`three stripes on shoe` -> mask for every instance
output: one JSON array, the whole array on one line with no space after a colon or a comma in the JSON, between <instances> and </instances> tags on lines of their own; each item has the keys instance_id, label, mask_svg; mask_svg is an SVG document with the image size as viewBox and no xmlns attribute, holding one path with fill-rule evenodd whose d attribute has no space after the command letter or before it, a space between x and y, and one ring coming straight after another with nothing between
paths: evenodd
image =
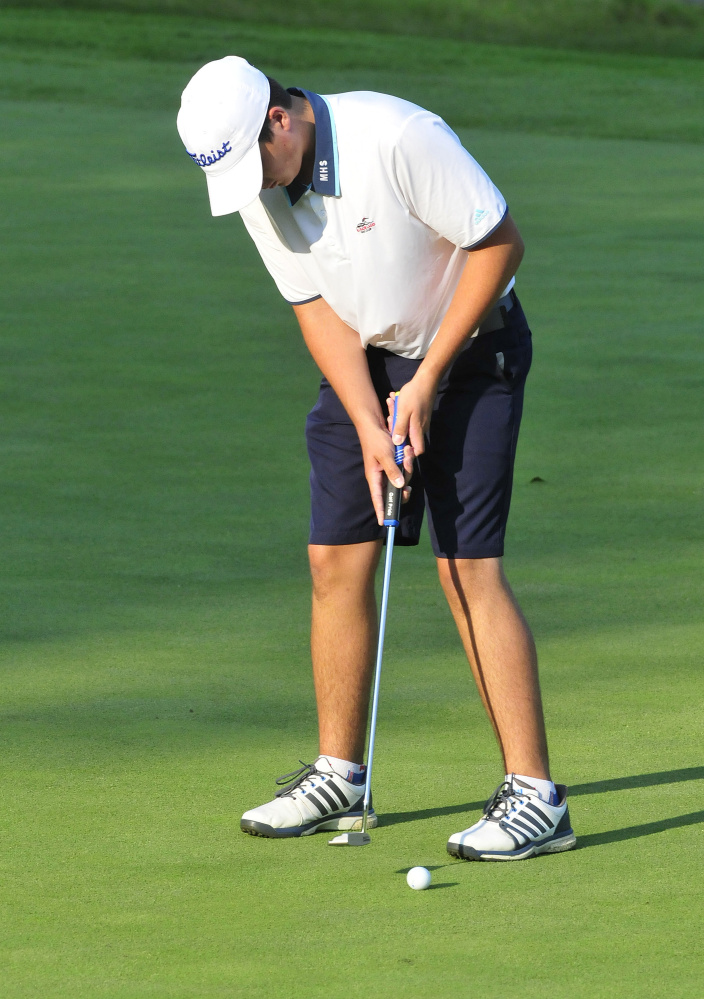
<instances>
[{"instance_id":1,"label":"three stripes on shoe","mask_svg":"<svg viewBox=\"0 0 704 999\"><path fill-rule=\"evenodd\" d=\"M314 785L310 790L303 790L300 786L291 791L305 796L307 800L313 803L323 817L333 812L339 811L340 807L349 808L351 804L344 792L330 776L319 773L315 775L327 786ZM339 800L339 802L328 791L333 791Z\"/></svg>"},{"instance_id":2,"label":"three stripes on shoe","mask_svg":"<svg viewBox=\"0 0 704 999\"><path fill-rule=\"evenodd\" d=\"M517 814L511 817L505 816L499 821L500 828L508 834L513 840L517 849L529 841L541 836L549 830L554 828L554 823L534 802L526 802Z\"/></svg>"}]
</instances>

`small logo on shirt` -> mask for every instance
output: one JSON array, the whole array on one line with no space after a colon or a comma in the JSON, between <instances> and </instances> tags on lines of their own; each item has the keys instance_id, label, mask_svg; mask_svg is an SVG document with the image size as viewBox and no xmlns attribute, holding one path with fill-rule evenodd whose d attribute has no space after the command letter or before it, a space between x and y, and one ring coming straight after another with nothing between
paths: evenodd
<instances>
[{"instance_id":1,"label":"small logo on shirt","mask_svg":"<svg viewBox=\"0 0 704 999\"><path fill-rule=\"evenodd\" d=\"M474 223L477 224L483 220L490 212L487 210L477 209L474 214Z\"/></svg>"},{"instance_id":2,"label":"small logo on shirt","mask_svg":"<svg viewBox=\"0 0 704 999\"><path fill-rule=\"evenodd\" d=\"M318 162L319 181L322 183L329 181L329 166L327 160L322 160Z\"/></svg>"},{"instance_id":3,"label":"small logo on shirt","mask_svg":"<svg viewBox=\"0 0 704 999\"><path fill-rule=\"evenodd\" d=\"M361 221L357 225L355 230L359 233L364 233L369 231L375 227L375 222L369 218L363 217Z\"/></svg>"}]
</instances>

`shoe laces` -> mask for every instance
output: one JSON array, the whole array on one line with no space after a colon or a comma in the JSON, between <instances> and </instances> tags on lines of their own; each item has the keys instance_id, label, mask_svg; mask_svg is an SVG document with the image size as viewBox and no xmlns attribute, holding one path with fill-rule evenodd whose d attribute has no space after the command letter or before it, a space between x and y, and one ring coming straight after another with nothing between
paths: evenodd
<instances>
[{"instance_id":1,"label":"shoe laces","mask_svg":"<svg viewBox=\"0 0 704 999\"><path fill-rule=\"evenodd\" d=\"M497 821L501 821L521 803L522 798L527 797L521 790L516 788L511 781L504 781L496 790L484 807L483 813L486 818Z\"/></svg>"},{"instance_id":2,"label":"shoe laces","mask_svg":"<svg viewBox=\"0 0 704 999\"><path fill-rule=\"evenodd\" d=\"M314 777L319 776L324 779L330 776L316 768L315 764L307 764L300 760L299 761L303 765L299 769L283 775L277 779L275 783L281 788L275 792L275 797L280 797L293 794L300 789L303 783L310 781L311 788L315 786Z\"/></svg>"}]
</instances>

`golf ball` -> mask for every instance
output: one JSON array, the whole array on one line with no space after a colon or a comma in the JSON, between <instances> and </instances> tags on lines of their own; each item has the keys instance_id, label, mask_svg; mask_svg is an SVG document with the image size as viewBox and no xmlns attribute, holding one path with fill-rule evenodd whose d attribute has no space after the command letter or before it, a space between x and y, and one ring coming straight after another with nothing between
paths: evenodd
<instances>
[{"instance_id":1,"label":"golf ball","mask_svg":"<svg viewBox=\"0 0 704 999\"><path fill-rule=\"evenodd\" d=\"M407 882L410 888L417 890L423 890L428 888L431 882L431 874L429 870L423 867L414 867L407 873Z\"/></svg>"}]
</instances>

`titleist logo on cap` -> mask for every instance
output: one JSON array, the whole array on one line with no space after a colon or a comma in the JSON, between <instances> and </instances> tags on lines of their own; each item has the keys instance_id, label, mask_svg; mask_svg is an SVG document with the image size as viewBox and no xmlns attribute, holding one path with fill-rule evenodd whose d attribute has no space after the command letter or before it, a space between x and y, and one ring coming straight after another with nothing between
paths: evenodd
<instances>
[{"instance_id":1,"label":"titleist logo on cap","mask_svg":"<svg viewBox=\"0 0 704 999\"><path fill-rule=\"evenodd\" d=\"M211 149L210 154L196 154L186 150L188 155L192 158L195 163L203 167L215 164L233 150L228 139L222 145L217 151Z\"/></svg>"}]
</instances>

